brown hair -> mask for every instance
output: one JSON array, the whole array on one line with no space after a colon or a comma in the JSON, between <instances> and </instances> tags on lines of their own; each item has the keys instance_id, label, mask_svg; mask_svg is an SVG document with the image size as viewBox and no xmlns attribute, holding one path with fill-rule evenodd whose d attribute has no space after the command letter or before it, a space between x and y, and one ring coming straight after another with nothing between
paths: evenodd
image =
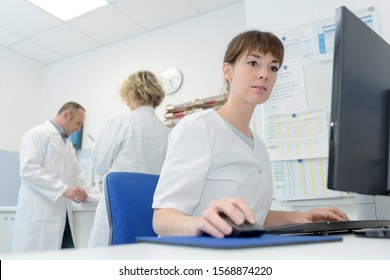
<instances>
[{"instance_id":1,"label":"brown hair","mask_svg":"<svg viewBox=\"0 0 390 280\"><path fill-rule=\"evenodd\" d=\"M76 102L70 101L72 102L68 102L63 105L58 112L57 115L59 115L63 112L67 110L74 111L81 109L85 112L86 111L83 106L82 106Z\"/></svg>"},{"instance_id":2,"label":"brown hair","mask_svg":"<svg viewBox=\"0 0 390 280\"><path fill-rule=\"evenodd\" d=\"M257 30L251 30L242 33L233 38L229 44L228 44L224 59L224 64L225 62L233 64L243 55L254 51L258 51L264 54L270 53L274 57L278 60L278 61L282 66L284 55L284 48L282 43L278 37L272 33L268 32L264 32Z\"/></svg>"}]
</instances>

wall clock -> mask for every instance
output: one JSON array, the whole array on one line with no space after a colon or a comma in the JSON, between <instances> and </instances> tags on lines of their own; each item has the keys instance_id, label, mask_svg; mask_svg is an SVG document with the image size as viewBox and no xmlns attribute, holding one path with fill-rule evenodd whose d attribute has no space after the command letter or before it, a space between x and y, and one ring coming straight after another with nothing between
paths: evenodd
<instances>
[{"instance_id":1,"label":"wall clock","mask_svg":"<svg viewBox=\"0 0 390 280\"><path fill-rule=\"evenodd\" d=\"M164 90L166 94L172 94L178 91L182 84L183 80L183 75L181 71L175 67L170 67L161 72L160 77L161 75L162 85Z\"/></svg>"}]
</instances>

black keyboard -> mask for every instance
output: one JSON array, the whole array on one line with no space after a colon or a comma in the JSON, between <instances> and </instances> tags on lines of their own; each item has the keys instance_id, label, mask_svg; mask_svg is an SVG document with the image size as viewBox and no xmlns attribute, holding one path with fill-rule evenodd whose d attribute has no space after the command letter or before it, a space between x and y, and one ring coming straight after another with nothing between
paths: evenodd
<instances>
[{"instance_id":1,"label":"black keyboard","mask_svg":"<svg viewBox=\"0 0 390 280\"><path fill-rule=\"evenodd\" d=\"M345 221L323 222L306 223L296 224L292 224L280 226L272 227L266 227L265 230L266 233L282 234L316 234L344 232L351 232L355 230L369 228L390 228L390 220L355 220L353 221Z\"/></svg>"}]
</instances>

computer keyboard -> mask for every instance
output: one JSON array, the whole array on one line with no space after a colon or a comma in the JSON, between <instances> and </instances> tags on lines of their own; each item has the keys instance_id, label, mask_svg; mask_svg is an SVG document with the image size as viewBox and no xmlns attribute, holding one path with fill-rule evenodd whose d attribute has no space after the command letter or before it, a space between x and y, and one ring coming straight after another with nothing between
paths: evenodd
<instances>
[{"instance_id":1,"label":"computer keyboard","mask_svg":"<svg viewBox=\"0 0 390 280\"><path fill-rule=\"evenodd\" d=\"M272 227L266 227L265 230L266 233L282 234L319 234L330 233L351 232L354 230L369 228L390 228L390 220L355 220L351 221L343 221L321 222L294 224Z\"/></svg>"}]
</instances>

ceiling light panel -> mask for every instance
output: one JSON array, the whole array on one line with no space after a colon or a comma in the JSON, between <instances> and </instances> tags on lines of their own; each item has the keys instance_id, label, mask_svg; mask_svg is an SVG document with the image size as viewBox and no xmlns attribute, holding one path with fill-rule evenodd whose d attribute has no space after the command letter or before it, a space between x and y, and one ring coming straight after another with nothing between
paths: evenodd
<instances>
[{"instance_id":1,"label":"ceiling light panel","mask_svg":"<svg viewBox=\"0 0 390 280\"><path fill-rule=\"evenodd\" d=\"M28 0L28 1L49 13L62 20L67 21L74 18L94 10L103 7L109 3L105 0L47 0Z\"/></svg>"}]
</instances>

